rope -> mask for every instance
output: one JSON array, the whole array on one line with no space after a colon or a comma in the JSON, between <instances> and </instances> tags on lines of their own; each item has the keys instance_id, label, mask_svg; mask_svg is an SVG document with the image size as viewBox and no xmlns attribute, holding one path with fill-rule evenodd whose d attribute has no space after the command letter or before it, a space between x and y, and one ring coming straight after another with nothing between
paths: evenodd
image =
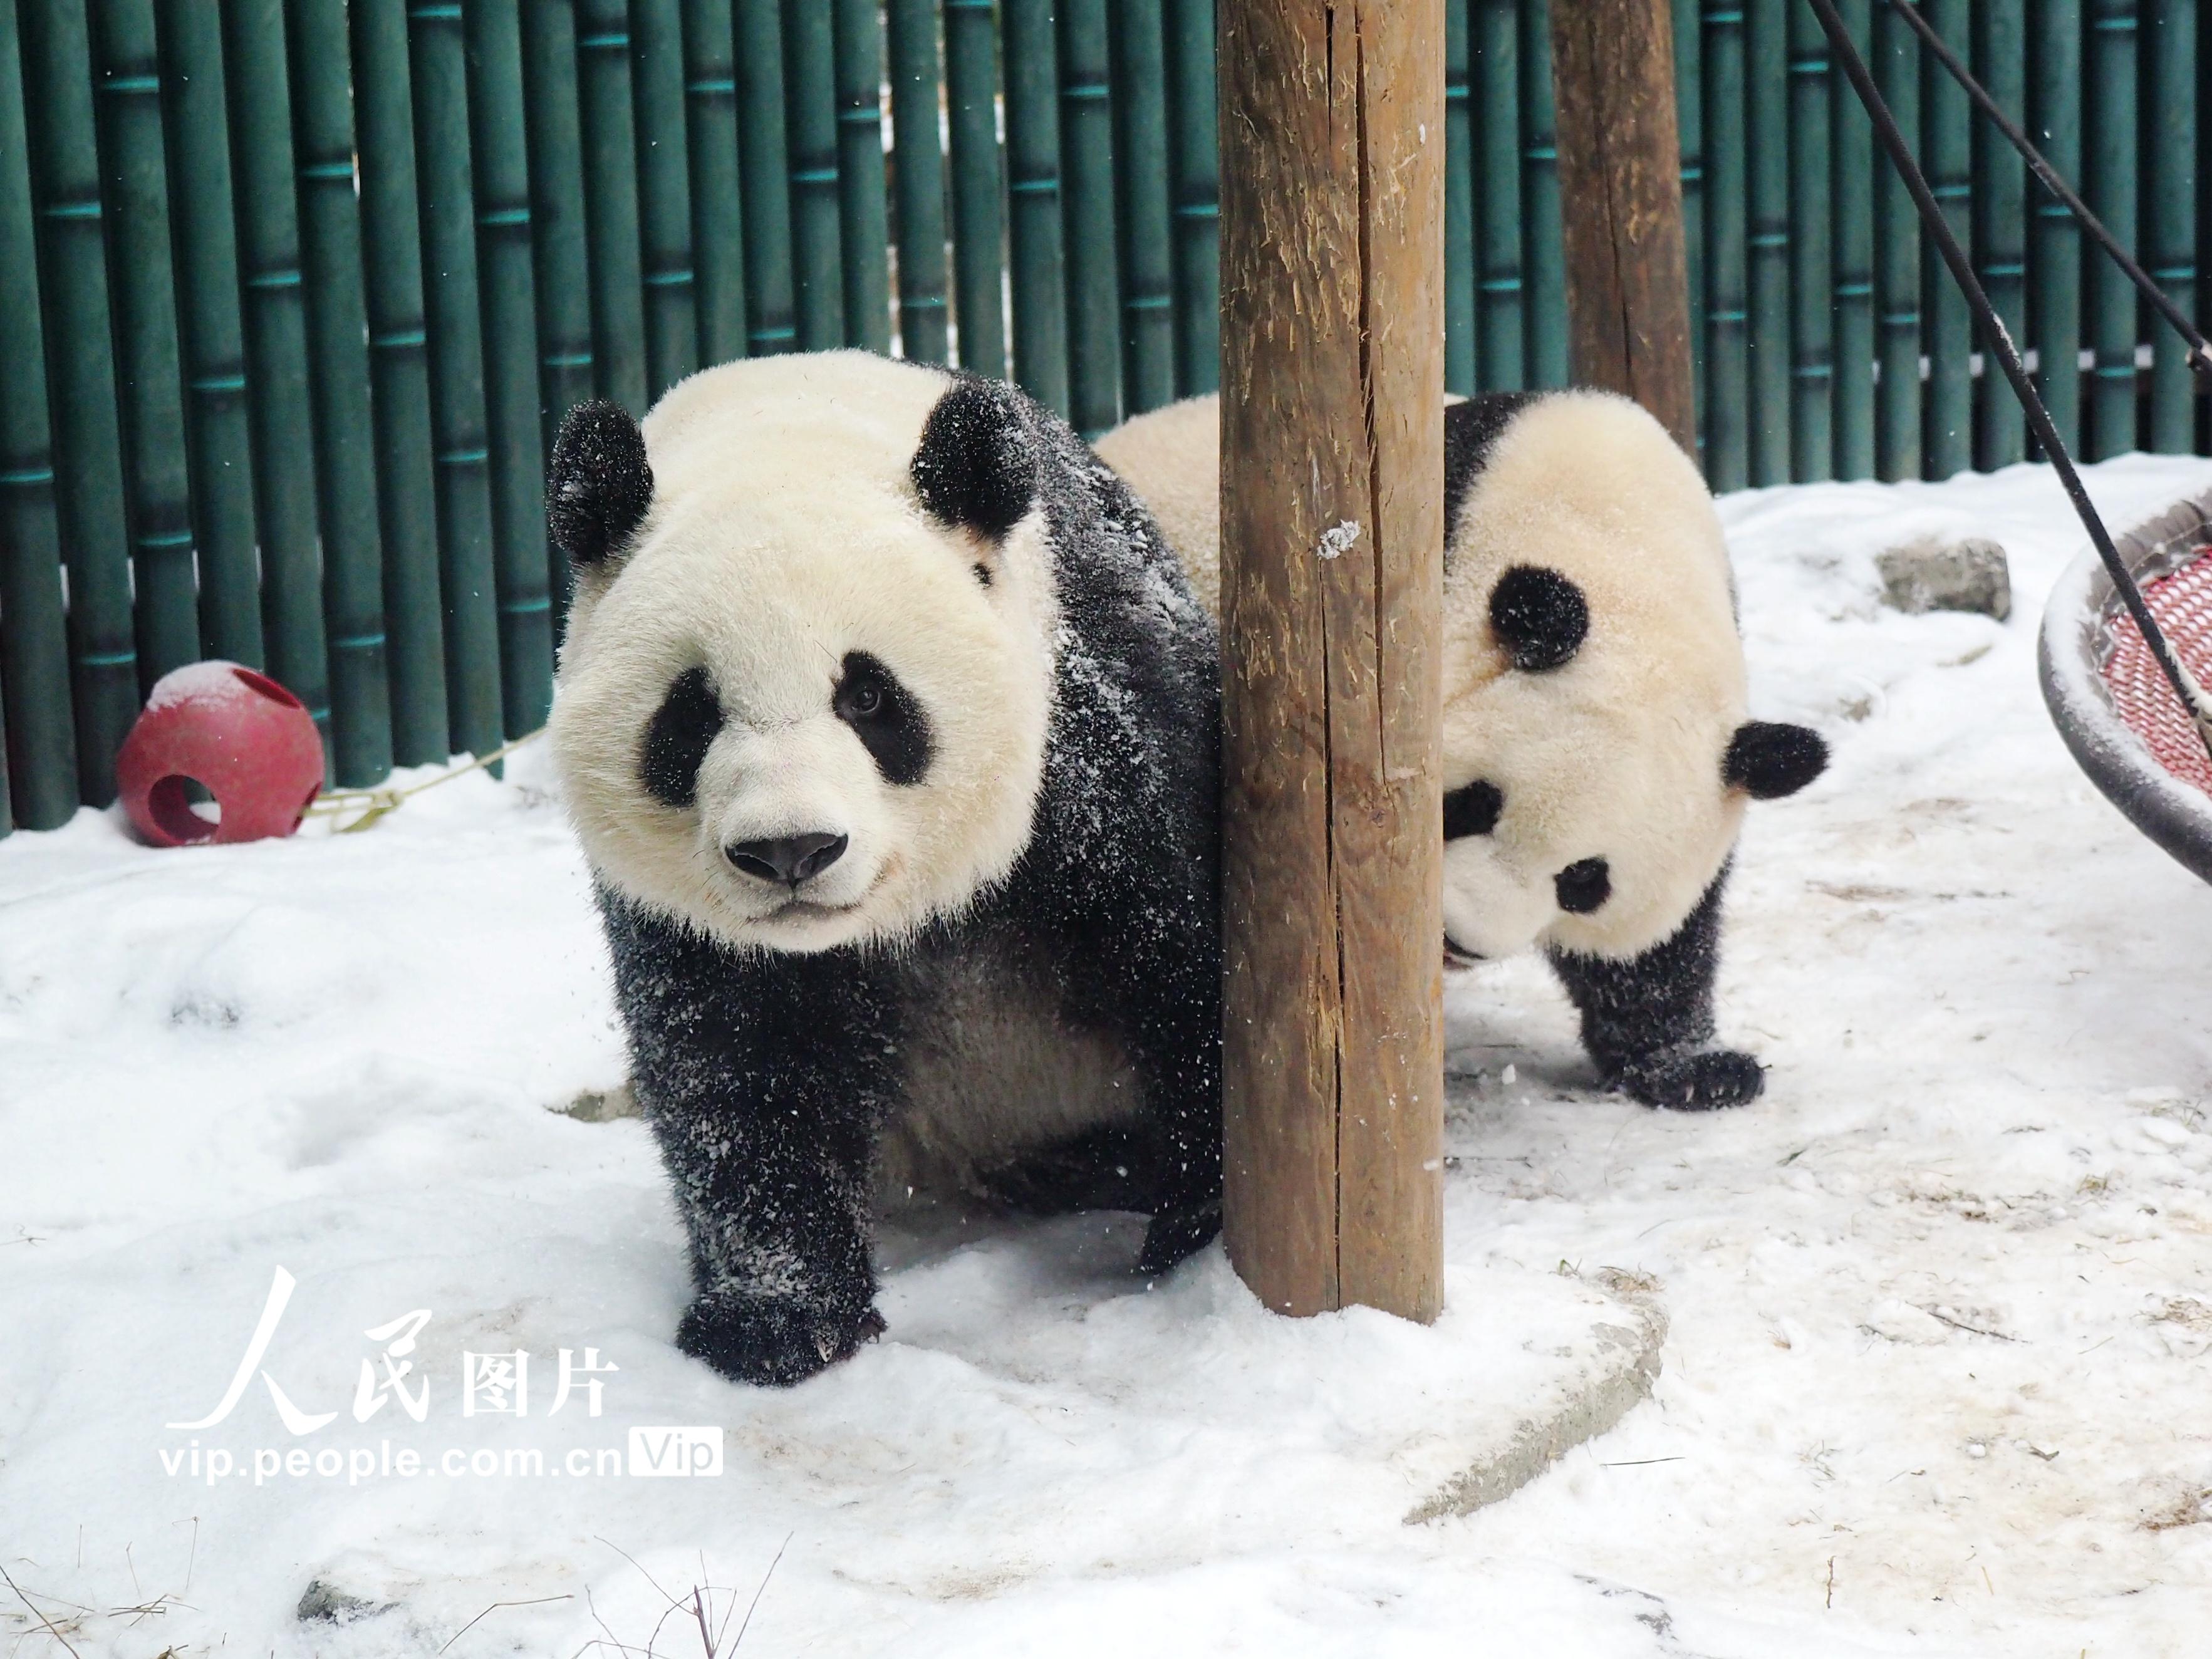
<instances>
[{"instance_id":1,"label":"rope","mask_svg":"<svg viewBox=\"0 0 2212 1659\"><path fill-rule=\"evenodd\" d=\"M544 733L543 726L507 742L489 753L404 788L336 791L319 794L306 816L334 817L362 807L360 816L334 827L333 834L350 834L370 827L415 795L470 773L490 767Z\"/></svg>"},{"instance_id":2,"label":"rope","mask_svg":"<svg viewBox=\"0 0 2212 1659\"><path fill-rule=\"evenodd\" d=\"M2189 317L2143 269L2048 161L2020 126L2004 111L1916 7L1904 0L1887 0L1892 9L1905 19L1979 110L1993 123L2025 161L2033 173L2121 269L2148 302L2167 321L2190 348L2189 365L2197 373L2212 378L2212 347Z\"/></svg>"},{"instance_id":3,"label":"rope","mask_svg":"<svg viewBox=\"0 0 2212 1659\"><path fill-rule=\"evenodd\" d=\"M2174 652L2119 555L2026 368L2017 347L1990 301L1832 0L1808 0L1892 163L1912 198L1923 226L1967 301L1985 343L2000 363L2039 443L2054 469L2114 586L2161 671L2195 725L2199 738L2212 756L2212 703ZM1900 0L1887 0L1893 9L1912 18L1911 8Z\"/></svg>"}]
</instances>

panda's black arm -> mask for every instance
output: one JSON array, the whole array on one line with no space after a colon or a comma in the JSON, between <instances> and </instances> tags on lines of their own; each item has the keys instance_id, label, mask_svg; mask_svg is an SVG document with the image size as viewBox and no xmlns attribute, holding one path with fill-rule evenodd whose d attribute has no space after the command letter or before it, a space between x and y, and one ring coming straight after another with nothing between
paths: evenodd
<instances>
[{"instance_id":1,"label":"panda's black arm","mask_svg":"<svg viewBox=\"0 0 2212 1659\"><path fill-rule=\"evenodd\" d=\"M1750 1054L1709 1047L1715 1034L1714 993L1718 962L1722 894L1729 872L1724 867L1677 933L1635 957L1619 961L1556 951L1548 958L1580 1013L1583 1041L1609 1083L1648 1105L1698 1110L1738 1104L1756 1097L1763 1086L1763 1072Z\"/></svg>"},{"instance_id":2,"label":"panda's black arm","mask_svg":"<svg viewBox=\"0 0 2212 1659\"><path fill-rule=\"evenodd\" d=\"M793 1383L845 1357L882 1330L869 1252L872 1156L894 1080L894 1005L881 969L847 953L740 957L603 891L600 902L616 970L617 1004L629 1036L635 1086L663 1157L689 1237L696 1294L678 1334L678 1346L737 1381Z\"/></svg>"}]
</instances>

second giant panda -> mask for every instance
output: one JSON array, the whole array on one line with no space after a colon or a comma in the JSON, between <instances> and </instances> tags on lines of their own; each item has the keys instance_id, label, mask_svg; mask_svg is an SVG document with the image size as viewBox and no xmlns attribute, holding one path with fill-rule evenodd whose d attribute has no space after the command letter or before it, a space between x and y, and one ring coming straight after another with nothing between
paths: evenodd
<instances>
[{"instance_id":1,"label":"second giant panda","mask_svg":"<svg viewBox=\"0 0 2212 1659\"><path fill-rule=\"evenodd\" d=\"M1444 413L1444 953L1461 963L1541 945L1578 1009L1584 1042L1607 1081L1650 1105L1711 1109L1755 1098L1764 1072L1751 1054L1713 1046L1721 896L1747 800L1792 794L1825 769L1826 744L1808 727L1747 719L1746 674L1725 543L1710 495L1695 467L1650 414L1617 395L1582 392L1493 394L1448 405ZM1210 611L1220 605L1218 403L1205 396L1136 416L1097 441L1097 452L1151 507Z\"/></svg>"},{"instance_id":2,"label":"second giant panda","mask_svg":"<svg viewBox=\"0 0 2212 1659\"><path fill-rule=\"evenodd\" d=\"M870 1243L878 1204L913 1192L1150 1211L1139 1267L1166 1268L1218 1228L1220 1156L1217 655L1212 629L1145 513L1061 422L1011 387L856 352L759 358L701 372L671 389L642 422L605 402L572 410L556 444L548 483L550 530L578 572L550 732L566 800L596 880L638 1098L661 1150L689 1237L694 1291L678 1342L732 1378L787 1384L842 1358L881 1330Z\"/></svg>"}]
</instances>

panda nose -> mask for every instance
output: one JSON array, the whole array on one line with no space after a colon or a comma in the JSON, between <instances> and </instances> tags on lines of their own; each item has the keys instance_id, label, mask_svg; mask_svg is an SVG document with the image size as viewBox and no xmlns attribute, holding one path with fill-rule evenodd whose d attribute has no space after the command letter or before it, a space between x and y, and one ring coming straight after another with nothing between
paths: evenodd
<instances>
[{"instance_id":1,"label":"panda nose","mask_svg":"<svg viewBox=\"0 0 2212 1659\"><path fill-rule=\"evenodd\" d=\"M849 845L848 836L812 832L789 836L733 842L725 848L726 857L737 869L763 881L794 886L822 872L837 861Z\"/></svg>"}]
</instances>

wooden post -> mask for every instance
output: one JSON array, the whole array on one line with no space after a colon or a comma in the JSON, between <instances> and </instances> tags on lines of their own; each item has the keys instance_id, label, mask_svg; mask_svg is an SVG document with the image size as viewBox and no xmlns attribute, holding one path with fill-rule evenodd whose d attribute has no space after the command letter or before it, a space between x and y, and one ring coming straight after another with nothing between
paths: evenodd
<instances>
[{"instance_id":1,"label":"wooden post","mask_svg":"<svg viewBox=\"0 0 2212 1659\"><path fill-rule=\"evenodd\" d=\"M1662 422L1691 456L1698 453L1669 0L1555 0L1551 8L1559 181L1563 202L1571 367L1577 382L1633 397Z\"/></svg>"},{"instance_id":2,"label":"wooden post","mask_svg":"<svg viewBox=\"0 0 2212 1659\"><path fill-rule=\"evenodd\" d=\"M1304 1316L1358 1302L1427 1322L1441 1308L1441 940L1440 653L1445 33L1442 0L1224 0L1220 3L1225 1206L1226 1247L1238 1272L1269 1308Z\"/></svg>"}]
</instances>

